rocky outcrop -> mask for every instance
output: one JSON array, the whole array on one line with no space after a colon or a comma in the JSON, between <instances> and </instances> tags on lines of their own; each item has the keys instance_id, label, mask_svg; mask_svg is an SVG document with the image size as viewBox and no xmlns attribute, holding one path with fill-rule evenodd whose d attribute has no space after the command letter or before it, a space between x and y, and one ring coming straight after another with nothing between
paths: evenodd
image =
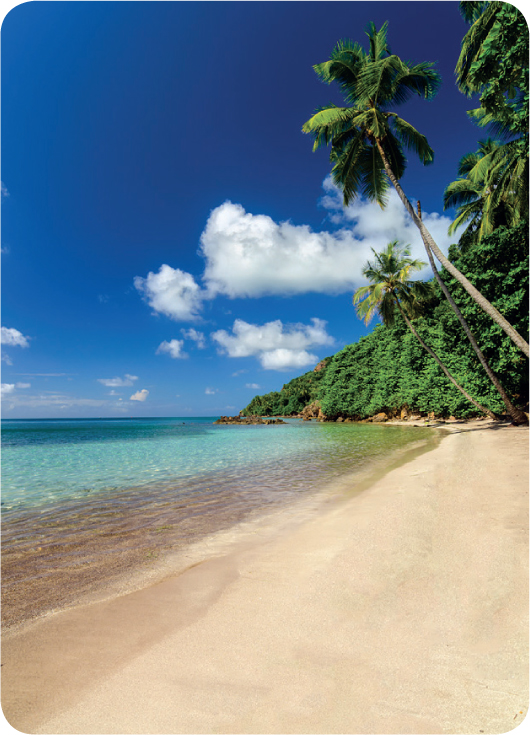
<instances>
[{"instance_id":1,"label":"rocky outcrop","mask_svg":"<svg viewBox=\"0 0 530 735\"><path fill-rule=\"evenodd\" d=\"M327 363L325 358L324 360L320 361L313 370L313 372L319 372L325 368Z\"/></svg>"},{"instance_id":2,"label":"rocky outcrop","mask_svg":"<svg viewBox=\"0 0 530 735\"><path fill-rule=\"evenodd\" d=\"M303 409L301 413L301 418L306 420L316 419L320 421L325 421L326 417L322 411L319 401L314 401Z\"/></svg>"},{"instance_id":3,"label":"rocky outcrop","mask_svg":"<svg viewBox=\"0 0 530 735\"><path fill-rule=\"evenodd\" d=\"M264 425L279 424L285 424L288 423L279 418L263 418L259 416L251 416L247 417L243 416L222 416L212 423L217 424L246 425L266 424Z\"/></svg>"}]
</instances>

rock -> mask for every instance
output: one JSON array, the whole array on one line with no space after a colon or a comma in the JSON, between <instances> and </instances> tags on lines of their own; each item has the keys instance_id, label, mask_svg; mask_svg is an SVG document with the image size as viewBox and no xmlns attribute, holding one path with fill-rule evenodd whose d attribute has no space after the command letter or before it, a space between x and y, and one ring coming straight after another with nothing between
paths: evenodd
<instances>
[{"instance_id":1,"label":"rock","mask_svg":"<svg viewBox=\"0 0 530 735\"><path fill-rule=\"evenodd\" d=\"M341 417L338 417L336 420L336 422L342 422L345 420Z\"/></svg>"},{"instance_id":2,"label":"rock","mask_svg":"<svg viewBox=\"0 0 530 735\"><path fill-rule=\"evenodd\" d=\"M429 412L427 417L429 421L430 420L435 420L436 418L435 413L433 412Z\"/></svg>"},{"instance_id":3,"label":"rock","mask_svg":"<svg viewBox=\"0 0 530 735\"><path fill-rule=\"evenodd\" d=\"M320 404L317 400L306 406L304 408L302 411L302 418L306 419L307 418L317 418L321 412Z\"/></svg>"},{"instance_id":4,"label":"rock","mask_svg":"<svg viewBox=\"0 0 530 735\"><path fill-rule=\"evenodd\" d=\"M326 361L325 359L321 361L320 361L314 369L313 372L319 372L326 367Z\"/></svg>"},{"instance_id":5,"label":"rock","mask_svg":"<svg viewBox=\"0 0 530 735\"><path fill-rule=\"evenodd\" d=\"M387 414L383 412L381 412L371 418L372 422L386 422L388 419Z\"/></svg>"},{"instance_id":6,"label":"rock","mask_svg":"<svg viewBox=\"0 0 530 735\"><path fill-rule=\"evenodd\" d=\"M403 407L401 410L400 417L401 420L408 420L409 416L408 410L407 407Z\"/></svg>"},{"instance_id":7,"label":"rock","mask_svg":"<svg viewBox=\"0 0 530 735\"><path fill-rule=\"evenodd\" d=\"M234 416L232 417L222 416L217 420L212 423L216 424L245 425L274 424L285 424L286 422L281 419L264 419L259 416L256 415L248 417Z\"/></svg>"}]
</instances>

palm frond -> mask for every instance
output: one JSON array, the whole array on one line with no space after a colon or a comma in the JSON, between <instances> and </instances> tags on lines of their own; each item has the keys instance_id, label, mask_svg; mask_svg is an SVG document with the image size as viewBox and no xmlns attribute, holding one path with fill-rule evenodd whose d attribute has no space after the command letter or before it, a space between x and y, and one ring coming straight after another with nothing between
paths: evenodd
<instances>
[{"instance_id":1,"label":"palm frond","mask_svg":"<svg viewBox=\"0 0 530 735\"><path fill-rule=\"evenodd\" d=\"M395 135L402 144L408 149L414 152L420 159L424 165L432 163L434 159L434 151L430 146L425 136L421 134L410 124L398 116L394 113L389 118L389 123Z\"/></svg>"},{"instance_id":2,"label":"palm frond","mask_svg":"<svg viewBox=\"0 0 530 735\"><path fill-rule=\"evenodd\" d=\"M358 166L362 181L361 194L371 201L376 201L383 208L387 202L387 195L389 187L389 183L378 149L372 145L365 145L358 161Z\"/></svg>"}]
</instances>

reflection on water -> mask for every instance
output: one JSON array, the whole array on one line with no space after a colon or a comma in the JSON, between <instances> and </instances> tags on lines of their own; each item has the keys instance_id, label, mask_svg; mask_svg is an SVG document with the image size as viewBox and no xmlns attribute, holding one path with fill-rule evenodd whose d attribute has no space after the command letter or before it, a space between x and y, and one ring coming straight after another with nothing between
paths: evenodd
<instances>
[{"instance_id":1,"label":"reflection on water","mask_svg":"<svg viewBox=\"0 0 530 735\"><path fill-rule=\"evenodd\" d=\"M22 441L12 443L16 452L29 451L60 448L77 451L77 464L85 463L80 482L88 489L68 491L68 481L62 480L67 489L44 502L42 494L36 493L33 504L10 500L11 509L3 514L2 544L3 622L7 626L74 602L82 594L204 536L229 527L257 513L266 512L321 488L326 482L381 460L419 440L433 441L433 434L427 429L291 422L290 426L212 427L210 423L192 427L188 434L167 423L153 427L139 424L136 428L126 425L125 434L115 425L107 435L99 426L81 426L68 429L37 431L36 441L28 441L28 432L19 432ZM100 486L92 480L101 474L101 465L95 474L85 450L95 446L104 466L119 463L115 448L128 446L133 460L126 471L143 484ZM167 461L171 449L182 471L162 480L153 472L149 483L133 464L140 463L147 441L152 462ZM43 473L45 483L50 481L49 463ZM12 487L20 487L20 470ZM202 467L196 462L202 446Z\"/></svg>"}]
</instances>

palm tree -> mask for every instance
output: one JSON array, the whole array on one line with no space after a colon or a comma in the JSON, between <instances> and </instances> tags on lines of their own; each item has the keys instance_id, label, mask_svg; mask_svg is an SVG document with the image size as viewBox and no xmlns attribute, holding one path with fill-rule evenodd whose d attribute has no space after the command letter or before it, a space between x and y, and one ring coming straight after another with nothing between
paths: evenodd
<instances>
[{"instance_id":1,"label":"palm tree","mask_svg":"<svg viewBox=\"0 0 530 735\"><path fill-rule=\"evenodd\" d=\"M410 246L400 247L397 240L387 244L387 248L379 254L372 248L375 258L374 262L368 261L363 270L363 275L369 279L370 285L361 287L356 291L353 300L357 314L367 325L377 311L386 327L393 324L397 310L411 331L426 351L431 355L454 386L476 407L482 412L496 420L495 414L480 404L460 386L436 354L422 339L410 321L423 312L423 301L430 295L431 289L430 284L410 280L410 274L425 267L426 263L410 258Z\"/></svg>"},{"instance_id":2,"label":"palm tree","mask_svg":"<svg viewBox=\"0 0 530 735\"><path fill-rule=\"evenodd\" d=\"M516 226L520 221L520 209L517 205L514 191L501 193L499 183L505 168L504 156L498 157L495 163L495 155L504 149L503 145L491 138L479 141L479 149L475 152L464 155L460 160L458 170L459 178L447 186L444 193L444 209L456 208L458 214L448 230L451 236L461 225L468 223L461 240L468 246L477 242L494 231L499 225ZM485 166L483 160L486 156L491 166Z\"/></svg>"},{"instance_id":3,"label":"palm tree","mask_svg":"<svg viewBox=\"0 0 530 735\"><path fill-rule=\"evenodd\" d=\"M495 136L505 141L483 155L470 176L478 184L491 178L485 205L493 211L500 207L508 207L512 226L528 216L528 27L522 13L514 6L504 2L478 2L467 0L460 3L460 10L464 18L471 26L462 42L461 51L455 71L460 91L469 97L480 92L480 108L468 111L469 117L481 127L489 127Z\"/></svg>"},{"instance_id":4,"label":"palm tree","mask_svg":"<svg viewBox=\"0 0 530 735\"><path fill-rule=\"evenodd\" d=\"M530 346L498 311L443 254L404 193L399 183L406 164L403 148L411 149L425 165L433 161L434 155L425 137L395 112L388 109L402 103L415 94L431 100L438 88L441 79L431 63L411 64L390 53L386 39L387 22L378 32L372 22L368 27L367 33L371 48L367 54L359 44L348 41L340 41L333 51L330 60L314 67L318 76L326 83L337 81L350 107L325 106L319 109L304 125L302 130L314 137L314 150L331 143L332 178L342 191L345 206L360 194L383 205L390 181L420 232L427 252L431 249L439 261L465 289L476 302L507 334L527 356L530 352Z\"/></svg>"}]
</instances>

